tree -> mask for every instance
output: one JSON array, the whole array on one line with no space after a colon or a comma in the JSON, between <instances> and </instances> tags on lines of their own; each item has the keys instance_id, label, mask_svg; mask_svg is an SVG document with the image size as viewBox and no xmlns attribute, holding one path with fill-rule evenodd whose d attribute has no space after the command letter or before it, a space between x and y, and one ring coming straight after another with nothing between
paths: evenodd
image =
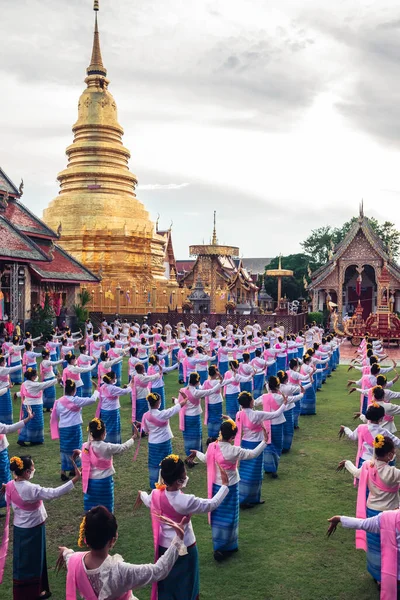
<instances>
[{"instance_id":1,"label":"tree","mask_svg":"<svg viewBox=\"0 0 400 600\"><path fill-rule=\"evenodd\" d=\"M328 225L312 230L311 233L305 241L301 243L304 253L308 258L311 270L314 270L323 265L329 260L329 254L337 244L341 242L350 230L352 226L359 218L355 217L346 222L339 228L335 228ZM373 230L381 240L384 245L387 252L395 259L399 257L400 253L400 233L396 228L394 224L388 221L380 223L373 217L368 219L369 224Z\"/></svg>"},{"instance_id":2,"label":"tree","mask_svg":"<svg viewBox=\"0 0 400 600\"><path fill-rule=\"evenodd\" d=\"M52 305L50 295L46 293L43 307L39 304L32 308L30 323L29 327L33 337L36 337L42 334L45 341L52 332L54 328L54 324L55 314Z\"/></svg>"},{"instance_id":3,"label":"tree","mask_svg":"<svg viewBox=\"0 0 400 600\"><path fill-rule=\"evenodd\" d=\"M84 330L85 322L89 317L89 312L88 307L91 301L91 295L86 289L82 289L78 295L79 303L73 305L73 309L75 314L76 320L76 325L78 329Z\"/></svg>"},{"instance_id":4,"label":"tree","mask_svg":"<svg viewBox=\"0 0 400 600\"><path fill-rule=\"evenodd\" d=\"M282 267L294 271L294 277L286 277L282 278L282 296L286 295L289 300L294 300L307 295L304 288L303 279L307 274L308 265L310 261L307 255L300 253L281 257ZM266 292L269 293L275 301L277 297L277 278L265 276L264 279L264 287ZM278 268L279 261L279 257L275 257L266 268L269 269L274 269Z\"/></svg>"}]
</instances>

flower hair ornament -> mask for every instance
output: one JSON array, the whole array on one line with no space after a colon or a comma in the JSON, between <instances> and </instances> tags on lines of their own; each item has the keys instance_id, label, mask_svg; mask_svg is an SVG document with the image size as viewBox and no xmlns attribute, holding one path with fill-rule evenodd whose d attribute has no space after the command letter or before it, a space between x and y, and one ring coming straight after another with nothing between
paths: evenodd
<instances>
[{"instance_id":1,"label":"flower hair ornament","mask_svg":"<svg viewBox=\"0 0 400 600\"><path fill-rule=\"evenodd\" d=\"M102 428L102 424L100 419L96 417L91 420L91 423L96 423L97 429L99 432Z\"/></svg>"},{"instance_id":2,"label":"flower hair ornament","mask_svg":"<svg viewBox=\"0 0 400 600\"><path fill-rule=\"evenodd\" d=\"M383 447L385 443L385 439L383 435L382 434L378 434L375 438L373 443L373 447L378 449Z\"/></svg>"},{"instance_id":3,"label":"flower hair ornament","mask_svg":"<svg viewBox=\"0 0 400 600\"><path fill-rule=\"evenodd\" d=\"M17 456L13 456L10 460L10 464L15 464L16 466L19 470L23 470L24 466L23 462L21 458Z\"/></svg>"},{"instance_id":4,"label":"flower hair ornament","mask_svg":"<svg viewBox=\"0 0 400 600\"><path fill-rule=\"evenodd\" d=\"M85 546L85 531L86 521L86 517L83 517L82 521L79 528L78 545L81 548Z\"/></svg>"},{"instance_id":5,"label":"flower hair ornament","mask_svg":"<svg viewBox=\"0 0 400 600\"><path fill-rule=\"evenodd\" d=\"M28 367L26 370L26 372L30 373L33 372L33 368L32 367Z\"/></svg>"},{"instance_id":6,"label":"flower hair ornament","mask_svg":"<svg viewBox=\"0 0 400 600\"><path fill-rule=\"evenodd\" d=\"M162 491L166 489L168 487L164 484L162 484L157 482L156 484L155 482L155 488L158 490Z\"/></svg>"},{"instance_id":7,"label":"flower hair ornament","mask_svg":"<svg viewBox=\"0 0 400 600\"><path fill-rule=\"evenodd\" d=\"M237 429L237 425L236 424L234 420L233 422L233 420L229 418L224 421L225 423L229 423L234 431L234 429Z\"/></svg>"},{"instance_id":8,"label":"flower hair ornament","mask_svg":"<svg viewBox=\"0 0 400 600\"><path fill-rule=\"evenodd\" d=\"M381 406L375 401L371 403L371 406L375 407L373 408L378 408Z\"/></svg>"},{"instance_id":9,"label":"flower hair ornament","mask_svg":"<svg viewBox=\"0 0 400 600\"><path fill-rule=\"evenodd\" d=\"M160 466L164 460L170 459L174 461L176 463L178 463L180 457L179 456L179 455L174 454L170 454L161 461Z\"/></svg>"},{"instance_id":10,"label":"flower hair ornament","mask_svg":"<svg viewBox=\"0 0 400 600\"><path fill-rule=\"evenodd\" d=\"M150 399L156 402L156 401L160 400L159 399L158 395L152 392L153 393L148 394L147 399L148 400Z\"/></svg>"}]
</instances>

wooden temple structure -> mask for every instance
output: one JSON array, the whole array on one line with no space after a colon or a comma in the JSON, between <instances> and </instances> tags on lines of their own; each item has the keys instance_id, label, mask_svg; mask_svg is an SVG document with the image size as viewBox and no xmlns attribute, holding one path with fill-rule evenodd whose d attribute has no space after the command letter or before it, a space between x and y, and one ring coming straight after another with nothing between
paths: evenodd
<instances>
[{"instance_id":1,"label":"wooden temple structure","mask_svg":"<svg viewBox=\"0 0 400 600\"><path fill-rule=\"evenodd\" d=\"M30 320L32 306L39 304L43 305L47 294L56 316L64 313L66 317L71 316L72 305L77 302L77 295L81 285L95 285L99 283L99 278L65 251L59 244L60 234L51 229L30 211L21 201L23 190L23 183L18 189L0 167L0 320L10 316L14 322Z\"/></svg>"}]
</instances>

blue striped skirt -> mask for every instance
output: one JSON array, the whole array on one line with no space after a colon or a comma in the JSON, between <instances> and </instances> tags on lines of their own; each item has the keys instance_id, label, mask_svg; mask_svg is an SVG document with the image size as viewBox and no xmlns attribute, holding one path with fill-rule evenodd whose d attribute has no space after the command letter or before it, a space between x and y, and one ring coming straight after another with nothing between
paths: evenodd
<instances>
[{"instance_id":1,"label":"blue striped skirt","mask_svg":"<svg viewBox=\"0 0 400 600\"><path fill-rule=\"evenodd\" d=\"M50 361L53 362L57 362L58 358L58 352L54 352L56 353L51 353L50 356Z\"/></svg>"},{"instance_id":2,"label":"blue striped skirt","mask_svg":"<svg viewBox=\"0 0 400 600\"><path fill-rule=\"evenodd\" d=\"M221 375L224 376L224 375L229 369L229 361L220 361L218 364L218 369Z\"/></svg>"},{"instance_id":3,"label":"blue striped skirt","mask_svg":"<svg viewBox=\"0 0 400 600\"><path fill-rule=\"evenodd\" d=\"M198 600L199 596L199 562L197 544L187 547L187 554L183 556L179 556L172 569L165 579L158 582L158 600ZM162 556L168 549L159 546L159 556Z\"/></svg>"},{"instance_id":4,"label":"blue striped skirt","mask_svg":"<svg viewBox=\"0 0 400 600\"><path fill-rule=\"evenodd\" d=\"M282 356L284 357L276 357L276 363L277 371L282 370L286 370L286 363L287 359L286 356Z\"/></svg>"},{"instance_id":5,"label":"blue striped skirt","mask_svg":"<svg viewBox=\"0 0 400 600\"><path fill-rule=\"evenodd\" d=\"M293 423L294 427L298 428L299 418L299 417L301 413L301 400L300 400L294 404L293 413ZM285 414L285 419L286 417L286 412ZM293 394L296 395L298 394Z\"/></svg>"},{"instance_id":6,"label":"blue striped skirt","mask_svg":"<svg viewBox=\"0 0 400 600\"><path fill-rule=\"evenodd\" d=\"M96 378L97 380L98 376L98 364L97 362L94 368L90 373L90 374L92 378Z\"/></svg>"},{"instance_id":7,"label":"blue striped skirt","mask_svg":"<svg viewBox=\"0 0 400 600\"><path fill-rule=\"evenodd\" d=\"M147 401L146 398L140 398L136 400L136 420L141 423L143 415L149 410L149 406Z\"/></svg>"},{"instance_id":8,"label":"blue striped skirt","mask_svg":"<svg viewBox=\"0 0 400 600\"><path fill-rule=\"evenodd\" d=\"M304 347L302 347L297 349L297 358L302 359L304 354Z\"/></svg>"},{"instance_id":9,"label":"blue striped skirt","mask_svg":"<svg viewBox=\"0 0 400 600\"><path fill-rule=\"evenodd\" d=\"M260 502L261 496L261 491L263 476L263 452L257 457L250 460L244 460L240 462L239 471L240 476L239 489L239 500L240 504L256 504ZM260 442L254 442L242 440L241 447L245 449L255 449Z\"/></svg>"},{"instance_id":10,"label":"blue striped skirt","mask_svg":"<svg viewBox=\"0 0 400 600\"><path fill-rule=\"evenodd\" d=\"M367 570L373 578L377 581L381 581L381 549L380 532L379 534L367 532L366 534L367 540ZM367 507L367 518L379 515L381 511L373 510Z\"/></svg>"},{"instance_id":11,"label":"blue striped skirt","mask_svg":"<svg viewBox=\"0 0 400 600\"><path fill-rule=\"evenodd\" d=\"M287 453L291 449L294 433L295 408L285 411L285 417L286 421L283 425L283 448Z\"/></svg>"},{"instance_id":12,"label":"blue striped skirt","mask_svg":"<svg viewBox=\"0 0 400 600\"><path fill-rule=\"evenodd\" d=\"M28 599L39 598L41 592L49 590L48 581L46 551L46 533L45 524L43 523L34 527L27 528L13 527L13 578L14 598L18 600L24 598Z\"/></svg>"},{"instance_id":13,"label":"blue striped skirt","mask_svg":"<svg viewBox=\"0 0 400 600\"><path fill-rule=\"evenodd\" d=\"M174 348L172 351L172 364L175 364L177 362L178 358L178 354L179 348Z\"/></svg>"},{"instance_id":14,"label":"blue striped skirt","mask_svg":"<svg viewBox=\"0 0 400 600\"><path fill-rule=\"evenodd\" d=\"M255 352L250 352L250 360L252 361L255 357Z\"/></svg>"},{"instance_id":15,"label":"blue striped skirt","mask_svg":"<svg viewBox=\"0 0 400 600\"><path fill-rule=\"evenodd\" d=\"M160 463L164 458L172 453L172 443L171 439L161 443L148 443L148 464L149 474L150 490L153 490L159 478Z\"/></svg>"},{"instance_id":16,"label":"blue striped skirt","mask_svg":"<svg viewBox=\"0 0 400 600\"><path fill-rule=\"evenodd\" d=\"M62 366L63 370L67 368L68 366L68 364L66 360L63 360Z\"/></svg>"},{"instance_id":17,"label":"blue striped skirt","mask_svg":"<svg viewBox=\"0 0 400 600\"><path fill-rule=\"evenodd\" d=\"M252 381L247 381L249 382L241 382L240 384L240 388L241 392L244 391L248 391L246 392L252 393L253 389L253 386Z\"/></svg>"},{"instance_id":18,"label":"blue striped skirt","mask_svg":"<svg viewBox=\"0 0 400 600\"><path fill-rule=\"evenodd\" d=\"M277 374L278 369L277 368L277 364L276 360L273 364L268 366L267 369L267 377L276 376Z\"/></svg>"},{"instance_id":19,"label":"blue striped skirt","mask_svg":"<svg viewBox=\"0 0 400 600\"><path fill-rule=\"evenodd\" d=\"M156 393L160 396L161 400L161 404L159 410L164 410L165 408L165 388L163 385L162 387L154 388L152 386L151 391L152 393Z\"/></svg>"},{"instance_id":20,"label":"blue striped skirt","mask_svg":"<svg viewBox=\"0 0 400 600\"><path fill-rule=\"evenodd\" d=\"M317 364L317 368L315 372L314 373L314 378L316 382L316 389L319 390L321 389L322 385L322 371Z\"/></svg>"},{"instance_id":21,"label":"blue striped skirt","mask_svg":"<svg viewBox=\"0 0 400 600\"><path fill-rule=\"evenodd\" d=\"M19 434L18 441L24 442L43 443L44 441L44 427L43 404L42 403L31 406L34 418L27 422L25 426L21 429ZM28 415L25 405L23 405L23 418L25 419Z\"/></svg>"},{"instance_id":22,"label":"blue striped skirt","mask_svg":"<svg viewBox=\"0 0 400 600\"><path fill-rule=\"evenodd\" d=\"M265 381L265 375L263 374L259 374L254 376L253 381L253 395L254 399L256 399L260 396L262 395Z\"/></svg>"},{"instance_id":23,"label":"blue striped skirt","mask_svg":"<svg viewBox=\"0 0 400 600\"><path fill-rule=\"evenodd\" d=\"M91 379L93 371L89 371L91 372L81 373L81 377L83 384L80 389L81 389L82 397L91 397L92 393L92 381Z\"/></svg>"},{"instance_id":24,"label":"blue striped skirt","mask_svg":"<svg viewBox=\"0 0 400 600\"><path fill-rule=\"evenodd\" d=\"M200 379L200 385L201 385L207 380L208 372L205 370L200 370L196 371L198 372Z\"/></svg>"},{"instance_id":25,"label":"blue striped skirt","mask_svg":"<svg viewBox=\"0 0 400 600\"><path fill-rule=\"evenodd\" d=\"M214 551L232 551L238 549L239 517L239 482L234 485L229 487L229 492L218 508L211 513L211 520L213 547ZM213 483L212 492L214 496L220 489L219 485Z\"/></svg>"},{"instance_id":26,"label":"blue striped skirt","mask_svg":"<svg viewBox=\"0 0 400 600\"><path fill-rule=\"evenodd\" d=\"M52 386L43 390L43 408L48 409L49 409L53 408L55 400L56 400L56 390L55 385ZM53 377L49 377L44 380L44 381L48 381L49 379L53 379Z\"/></svg>"},{"instance_id":27,"label":"blue striped skirt","mask_svg":"<svg viewBox=\"0 0 400 600\"><path fill-rule=\"evenodd\" d=\"M116 364L114 364L112 368L113 372L115 373L117 378L117 382L116 385L120 387L121 386L122 370L122 362Z\"/></svg>"},{"instance_id":28,"label":"blue striped skirt","mask_svg":"<svg viewBox=\"0 0 400 600\"><path fill-rule=\"evenodd\" d=\"M84 495L84 511L86 512L99 505L104 506L112 513L114 509L114 486L113 475L103 479L89 479L87 492Z\"/></svg>"},{"instance_id":29,"label":"blue striped skirt","mask_svg":"<svg viewBox=\"0 0 400 600\"><path fill-rule=\"evenodd\" d=\"M10 379L13 384L22 384L23 380L22 366L21 369L20 369L15 372L10 373ZM10 366L13 367L17 366L22 365L21 360L14 362L12 362Z\"/></svg>"},{"instance_id":30,"label":"blue striped skirt","mask_svg":"<svg viewBox=\"0 0 400 600\"><path fill-rule=\"evenodd\" d=\"M214 437L214 438L218 437L222 421L222 401L214 404L208 404L208 420L207 424L208 432L208 437Z\"/></svg>"},{"instance_id":31,"label":"blue striped skirt","mask_svg":"<svg viewBox=\"0 0 400 600\"><path fill-rule=\"evenodd\" d=\"M8 449L6 448L0 452L0 486L5 483L11 482L11 474L9 466L9 458ZM6 507L5 495L0 495L0 508Z\"/></svg>"},{"instance_id":32,"label":"blue striped skirt","mask_svg":"<svg viewBox=\"0 0 400 600\"><path fill-rule=\"evenodd\" d=\"M165 367L169 367L170 365L170 359L169 354L168 354L164 355L164 357Z\"/></svg>"},{"instance_id":33,"label":"blue striped skirt","mask_svg":"<svg viewBox=\"0 0 400 600\"><path fill-rule=\"evenodd\" d=\"M185 452L187 456L190 454L191 449L202 451L202 430L201 415L189 416L185 416L185 430L183 431L184 445Z\"/></svg>"},{"instance_id":34,"label":"blue striped skirt","mask_svg":"<svg viewBox=\"0 0 400 600\"><path fill-rule=\"evenodd\" d=\"M81 425L73 425L75 426L63 427L59 428L60 453L61 455L61 471L73 471L74 469L71 459L74 449L81 449L83 441L82 436L82 430ZM80 459L76 459L75 461L78 467L80 467L81 463Z\"/></svg>"},{"instance_id":35,"label":"blue striped skirt","mask_svg":"<svg viewBox=\"0 0 400 600\"><path fill-rule=\"evenodd\" d=\"M313 386L311 386L305 390L303 397L298 404L300 405L300 415L312 415L316 414L316 395Z\"/></svg>"},{"instance_id":36,"label":"blue striped skirt","mask_svg":"<svg viewBox=\"0 0 400 600\"><path fill-rule=\"evenodd\" d=\"M237 392L233 394L226 394L226 413L231 419L235 420L237 412L239 411L239 406L238 399L239 393Z\"/></svg>"},{"instance_id":37,"label":"blue striped skirt","mask_svg":"<svg viewBox=\"0 0 400 600\"><path fill-rule=\"evenodd\" d=\"M283 423L279 424L271 425L271 431L272 443L267 445L264 451L264 471L267 473L276 473L278 469L280 457L282 452L283 444Z\"/></svg>"},{"instance_id":38,"label":"blue striped skirt","mask_svg":"<svg viewBox=\"0 0 400 600\"><path fill-rule=\"evenodd\" d=\"M368 407L368 396L363 395L362 410L362 414L365 415L367 411Z\"/></svg>"},{"instance_id":39,"label":"blue striped skirt","mask_svg":"<svg viewBox=\"0 0 400 600\"><path fill-rule=\"evenodd\" d=\"M178 372L179 381L184 381L184 379L183 364L180 362L179 361Z\"/></svg>"},{"instance_id":40,"label":"blue striped skirt","mask_svg":"<svg viewBox=\"0 0 400 600\"><path fill-rule=\"evenodd\" d=\"M6 393L0 397L0 422L6 424L13 424L13 408L11 394L9 388Z\"/></svg>"},{"instance_id":41,"label":"blue striped skirt","mask_svg":"<svg viewBox=\"0 0 400 600\"><path fill-rule=\"evenodd\" d=\"M100 412L100 417L105 424L106 428L106 433L105 442L117 444L121 444L121 432L120 411L119 409L111 410L103 410L103 408Z\"/></svg>"}]
</instances>

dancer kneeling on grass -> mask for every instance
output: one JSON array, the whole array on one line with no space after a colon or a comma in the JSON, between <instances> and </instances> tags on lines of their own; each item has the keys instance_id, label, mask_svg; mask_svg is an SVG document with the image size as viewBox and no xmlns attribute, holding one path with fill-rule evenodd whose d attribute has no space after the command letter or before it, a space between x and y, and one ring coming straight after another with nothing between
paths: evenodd
<instances>
[{"instance_id":1,"label":"dancer kneeling on grass","mask_svg":"<svg viewBox=\"0 0 400 600\"><path fill-rule=\"evenodd\" d=\"M188 480L184 463L177 455L170 455L161 462L161 479L165 483L149 494L139 491L136 507L142 502L151 510L156 561L159 555L165 555L173 540L173 533L167 522L163 521L165 517L179 523L184 516L208 513L216 511L228 494L228 476L224 469L220 467L221 486L215 496L208 499L199 498L193 495L183 493L181 489L186 487ZM184 542L187 549L186 553L181 552L178 560L168 577L164 580L153 586L152 600L174 600L178 599L191 600L197 600L199 596L199 578L198 551L191 521L189 521L185 529ZM161 523L158 515L162 516Z\"/></svg>"},{"instance_id":2,"label":"dancer kneeling on grass","mask_svg":"<svg viewBox=\"0 0 400 600\"><path fill-rule=\"evenodd\" d=\"M389 437L378 434L373 441L374 453L374 458L364 462L361 468L357 469L351 461L341 461L337 469L339 471L345 468L359 481L357 501L356 517L363 519L373 517L384 511L397 509L399 505L400 471L390 464L395 455L395 446ZM356 548L367 552L367 569L375 581L381 581L381 549L380 534L368 533L361 531L356 533Z\"/></svg>"},{"instance_id":3,"label":"dancer kneeling on grass","mask_svg":"<svg viewBox=\"0 0 400 600\"><path fill-rule=\"evenodd\" d=\"M35 470L34 462L30 456L12 457L10 461L10 468L14 475L14 480L7 483L2 488L6 498L7 508L7 514L0 554L0 584L2 581L8 548L10 508L13 508L14 517L13 540L13 600L37 600L50 598L51 594L49 587L46 557L46 541L45 522L47 514L43 504L43 500L51 500L70 492L81 476L78 468L73 479L56 488L46 488L31 483Z\"/></svg>"},{"instance_id":4,"label":"dancer kneeling on grass","mask_svg":"<svg viewBox=\"0 0 400 600\"><path fill-rule=\"evenodd\" d=\"M340 522L344 528L354 529L376 535L380 535L381 541L381 575L380 600L395 600L400 597L400 538L399 534L400 528L400 510L383 511L376 516L364 519L342 516L335 516L328 519L330 524L327 533L330 537L335 531Z\"/></svg>"},{"instance_id":5,"label":"dancer kneeling on grass","mask_svg":"<svg viewBox=\"0 0 400 600\"><path fill-rule=\"evenodd\" d=\"M169 422L172 417L180 411L187 401L187 397L185 393L181 391L179 401L173 397L174 406L168 409L160 410L162 400L159 394L151 392L146 399L151 409L142 416L141 430L148 434L148 462L150 489L152 490L159 478L159 469L161 460L172 453L172 440L173 436Z\"/></svg>"},{"instance_id":6,"label":"dancer kneeling on grass","mask_svg":"<svg viewBox=\"0 0 400 600\"><path fill-rule=\"evenodd\" d=\"M288 400L285 398L283 404L274 412L254 411L254 400L252 396L249 392L242 392L239 396L239 403L243 409L236 414L236 423L238 430L235 439L235 445L247 450L253 450L263 441L264 435L264 422L280 416L285 409ZM263 478L263 454L261 453L255 458L241 462L239 468L239 474L240 478L239 487L239 500L241 509L251 508L258 504L265 504L261 499L261 490Z\"/></svg>"},{"instance_id":7,"label":"dancer kneeling on grass","mask_svg":"<svg viewBox=\"0 0 400 600\"><path fill-rule=\"evenodd\" d=\"M76 600L76 591L86 600L93 600L97 598L113 598L117 600L137 600L130 591L158 581L166 577L179 557L180 551L183 547L183 539L186 522L185 517L178 523L165 520L171 530L175 533L168 551L154 564L137 565L125 563L120 555L109 555L110 550L114 548L118 538L117 523L115 516L103 506L96 506L85 515L80 527L78 543L79 547L87 546L90 550L86 552L76 552L65 547L59 547L60 555L56 566L60 568L67 563L66 600Z\"/></svg>"},{"instance_id":8,"label":"dancer kneeling on grass","mask_svg":"<svg viewBox=\"0 0 400 600\"><path fill-rule=\"evenodd\" d=\"M78 449L73 452L73 458L80 456L82 461L82 484L84 495L84 510L87 511L100 504L106 507L112 513L114 509L114 485L113 476L115 472L113 465L113 456L117 454L121 454L133 447L134 441L138 436L137 428L133 425L133 436L123 444L108 443L104 441L106 437L106 425L101 419L95 418L90 421L88 429L89 433L89 442L83 444L82 451Z\"/></svg>"},{"instance_id":9,"label":"dancer kneeling on grass","mask_svg":"<svg viewBox=\"0 0 400 600\"><path fill-rule=\"evenodd\" d=\"M203 462L207 462L208 495L209 499L219 491L223 481L216 465L222 466L227 471L229 480L229 493L220 506L211 516L212 535L215 560L222 561L238 549L239 513L239 484L240 476L237 468L238 462L257 458L266 447L268 434L264 429L264 439L254 449L249 450L233 445L239 427L230 419L222 423L218 441L209 444L206 454L193 450L190 456L190 461L196 456Z\"/></svg>"},{"instance_id":10,"label":"dancer kneeling on grass","mask_svg":"<svg viewBox=\"0 0 400 600\"><path fill-rule=\"evenodd\" d=\"M74 449L82 447L82 407L95 403L99 396L97 389L90 398L81 397L76 395L76 382L68 378L65 382L64 395L60 399L56 400L52 412L50 421L51 439L60 439L61 469L61 481L68 481L67 471L69 471L69 477L74 476L74 466L71 459ZM80 468L80 459L77 458L76 464Z\"/></svg>"}]
</instances>

